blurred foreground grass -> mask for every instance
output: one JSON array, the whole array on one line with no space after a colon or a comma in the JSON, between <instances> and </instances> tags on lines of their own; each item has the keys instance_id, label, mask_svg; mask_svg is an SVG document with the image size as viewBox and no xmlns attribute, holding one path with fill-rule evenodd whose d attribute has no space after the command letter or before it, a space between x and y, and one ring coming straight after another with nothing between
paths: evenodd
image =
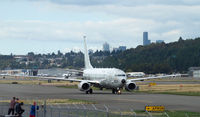
<instances>
[{"instance_id":1,"label":"blurred foreground grass","mask_svg":"<svg viewBox=\"0 0 200 117\"><path fill-rule=\"evenodd\" d=\"M74 99L47 99L46 102L47 105L51 105L62 104L94 104L97 102L84 100ZM46 100L42 100L38 99L40 100L20 100L20 102L23 102L25 104L33 104L33 102L35 102L40 105L43 105L45 101ZM10 100L0 100L0 103L10 103Z\"/></svg>"}]
</instances>

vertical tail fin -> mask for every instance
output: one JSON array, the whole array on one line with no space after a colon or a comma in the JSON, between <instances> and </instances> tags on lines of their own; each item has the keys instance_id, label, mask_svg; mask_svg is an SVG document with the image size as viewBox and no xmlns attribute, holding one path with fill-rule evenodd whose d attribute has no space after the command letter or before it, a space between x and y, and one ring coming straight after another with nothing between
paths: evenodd
<instances>
[{"instance_id":1,"label":"vertical tail fin","mask_svg":"<svg viewBox=\"0 0 200 117\"><path fill-rule=\"evenodd\" d=\"M86 39L85 41L86 36L82 37L84 38L84 57L85 69L89 69L93 68L90 62L90 61L87 48L86 43Z\"/></svg>"}]
</instances>

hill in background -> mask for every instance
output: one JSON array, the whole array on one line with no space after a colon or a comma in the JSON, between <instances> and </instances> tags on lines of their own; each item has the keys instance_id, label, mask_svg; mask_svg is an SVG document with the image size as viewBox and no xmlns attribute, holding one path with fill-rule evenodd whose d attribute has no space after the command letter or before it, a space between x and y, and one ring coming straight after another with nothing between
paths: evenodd
<instances>
[{"instance_id":1,"label":"hill in background","mask_svg":"<svg viewBox=\"0 0 200 117\"><path fill-rule=\"evenodd\" d=\"M102 62L103 66L120 68L126 71L142 71L146 73L166 73L179 72L183 72L187 71L189 67L191 67L200 66L200 38L183 40L180 36L180 39L176 42L165 44L166 43L162 43L156 44L158 43L152 43L151 45L145 46L138 46L137 48L133 48L125 51L121 53L108 57Z\"/></svg>"},{"instance_id":2,"label":"hill in background","mask_svg":"<svg viewBox=\"0 0 200 117\"><path fill-rule=\"evenodd\" d=\"M200 38L183 40L181 37L177 42L167 43L169 44L161 43L153 43L147 46L137 46L139 47L129 49L125 51L111 52L112 53L107 52L97 51L91 55L90 53L92 65L95 67L107 67L111 68L114 67L122 69L126 71L126 72L131 71L138 71L148 73L167 73L180 72L182 73L187 72L189 67L196 67L200 66ZM84 66L84 56L82 52L77 53L73 52L66 53L64 54L59 51L58 53L38 54L34 54L33 52L29 52L27 55L23 55L21 59L15 55L0 55L0 69L29 69L36 68L40 69L53 68L83 68Z\"/></svg>"}]
</instances>

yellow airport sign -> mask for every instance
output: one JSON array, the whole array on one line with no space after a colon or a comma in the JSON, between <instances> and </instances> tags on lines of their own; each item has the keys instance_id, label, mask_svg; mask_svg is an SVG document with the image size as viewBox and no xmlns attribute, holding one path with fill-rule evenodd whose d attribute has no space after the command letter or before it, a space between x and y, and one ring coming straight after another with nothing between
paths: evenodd
<instances>
[{"instance_id":1,"label":"yellow airport sign","mask_svg":"<svg viewBox=\"0 0 200 117\"><path fill-rule=\"evenodd\" d=\"M155 83L149 83L149 86L155 86L157 84Z\"/></svg>"},{"instance_id":2,"label":"yellow airport sign","mask_svg":"<svg viewBox=\"0 0 200 117\"><path fill-rule=\"evenodd\" d=\"M165 107L163 106L145 106L145 110L148 111L164 111L165 109Z\"/></svg>"}]
</instances>

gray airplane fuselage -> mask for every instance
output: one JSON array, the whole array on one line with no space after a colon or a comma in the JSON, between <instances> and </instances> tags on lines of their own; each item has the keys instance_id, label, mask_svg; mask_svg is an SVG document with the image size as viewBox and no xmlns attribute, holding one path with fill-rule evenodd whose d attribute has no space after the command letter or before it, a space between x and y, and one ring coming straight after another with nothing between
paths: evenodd
<instances>
[{"instance_id":1,"label":"gray airplane fuselage","mask_svg":"<svg viewBox=\"0 0 200 117\"><path fill-rule=\"evenodd\" d=\"M100 82L99 86L96 87L108 88L106 89L111 89L115 88L113 89L122 88L124 85L126 83L122 81L126 81L127 78L125 72L119 69L113 68L92 68L90 69L86 69L83 71L83 75L84 79L89 80L93 80L98 81Z\"/></svg>"}]
</instances>

